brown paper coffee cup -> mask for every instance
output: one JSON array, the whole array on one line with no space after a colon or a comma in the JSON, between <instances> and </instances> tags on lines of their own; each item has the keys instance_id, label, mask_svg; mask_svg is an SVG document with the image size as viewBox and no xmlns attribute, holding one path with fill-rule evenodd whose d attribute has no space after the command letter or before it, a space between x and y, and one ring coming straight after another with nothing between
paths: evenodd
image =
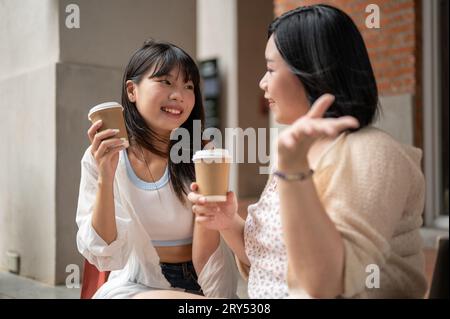
<instances>
[{"instance_id":1,"label":"brown paper coffee cup","mask_svg":"<svg viewBox=\"0 0 450 319\"><path fill-rule=\"evenodd\" d=\"M89 112L88 117L91 122L94 123L99 120L102 120L102 125L98 132L103 131L107 129L118 129L120 133L110 138L119 138L125 142L126 142L125 147L129 147L129 142L125 124L123 114L123 107L119 103L115 102L107 102L94 106Z\"/></svg>"},{"instance_id":2,"label":"brown paper coffee cup","mask_svg":"<svg viewBox=\"0 0 450 319\"><path fill-rule=\"evenodd\" d=\"M193 160L195 165L196 181L199 187L198 192L204 196L209 202L222 202L226 201L226 197L229 185L229 175L231 159L226 149L214 149L212 150L202 150L195 153Z\"/></svg>"}]
</instances>

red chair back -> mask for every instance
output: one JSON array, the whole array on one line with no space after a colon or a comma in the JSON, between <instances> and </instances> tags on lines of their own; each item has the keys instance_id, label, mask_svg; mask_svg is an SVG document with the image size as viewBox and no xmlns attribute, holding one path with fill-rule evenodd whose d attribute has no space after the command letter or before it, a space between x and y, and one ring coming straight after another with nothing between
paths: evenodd
<instances>
[{"instance_id":1,"label":"red chair back","mask_svg":"<svg viewBox=\"0 0 450 319\"><path fill-rule=\"evenodd\" d=\"M101 272L93 265L86 260L85 259L84 265L83 276L83 280L81 290L81 294L80 299L91 299L95 293L108 279L110 273L109 271Z\"/></svg>"}]
</instances>

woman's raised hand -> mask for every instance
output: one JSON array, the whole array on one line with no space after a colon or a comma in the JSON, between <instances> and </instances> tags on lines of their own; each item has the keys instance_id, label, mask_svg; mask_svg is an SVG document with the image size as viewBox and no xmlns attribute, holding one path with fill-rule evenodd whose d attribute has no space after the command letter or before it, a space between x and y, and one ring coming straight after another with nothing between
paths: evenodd
<instances>
[{"instance_id":1,"label":"woman's raised hand","mask_svg":"<svg viewBox=\"0 0 450 319\"><path fill-rule=\"evenodd\" d=\"M125 148L124 142L118 138L113 138L120 130L110 129L97 133L98 129L102 126L102 121L100 120L92 124L87 133L91 144L91 148L90 150L96 162L99 172L99 178L103 181L107 181L112 182L114 179L115 172L117 168L119 157L119 152Z\"/></svg>"},{"instance_id":2,"label":"woman's raised hand","mask_svg":"<svg viewBox=\"0 0 450 319\"><path fill-rule=\"evenodd\" d=\"M198 190L198 184L194 182L190 187L191 191L188 195L188 199L193 203L192 210L196 217L196 221L209 229L218 230L225 230L231 227L235 218L238 217L237 212L237 202L235 194L232 192L228 192L226 202L207 202L206 198L197 192Z\"/></svg>"},{"instance_id":3,"label":"woman's raised hand","mask_svg":"<svg viewBox=\"0 0 450 319\"><path fill-rule=\"evenodd\" d=\"M281 133L278 139L278 169L288 171L300 171L308 169L307 155L310 147L316 139L326 137L335 137L344 130L355 128L359 126L358 120L351 116L345 116L337 118L322 118L326 111L333 103L335 99L333 95L329 94L324 94L314 103L308 113L297 120L288 128Z\"/></svg>"}]
</instances>

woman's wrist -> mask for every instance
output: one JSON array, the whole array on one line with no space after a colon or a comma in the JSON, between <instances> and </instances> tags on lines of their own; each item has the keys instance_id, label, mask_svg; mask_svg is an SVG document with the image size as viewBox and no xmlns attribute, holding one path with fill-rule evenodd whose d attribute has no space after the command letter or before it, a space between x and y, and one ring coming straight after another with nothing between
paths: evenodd
<instances>
[{"instance_id":1,"label":"woman's wrist","mask_svg":"<svg viewBox=\"0 0 450 319\"><path fill-rule=\"evenodd\" d=\"M279 160L278 162L277 169L281 172L288 174L306 173L310 170L310 166L307 160L289 161Z\"/></svg>"},{"instance_id":2,"label":"woman's wrist","mask_svg":"<svg viewBox=\"0 0 450 319\"><path fill-rule=\"evenodd\" d=\"M195 220L194 232L194 236L198 238L201 238L201 241L211 242L220 238L220 233L218 230L210 229Z\"/></svg>"},{"instance_id":3,"label":"woman's wrist","mask_svg":"<svg viewBox=\"0 0 450 319\"><path fill-rule=\"evenodd\" d=\"M311 168L307 171L301 171L294 173L287 173L277 170L272 173L280 179L286 181L302 181L312 177L312 176L314 172Z\"/></svg>"},{"instance_id":4,"label":"woman's wrist","mask_svg":"<svg viewBox=\"0 0 450 319\"><path fill-rule=\"evenodd\" d=\"M114 178L111 178L99 176L97 180L97 184L100 190L101 189L112 189L114 180Z\"/></svg>"},{"instance_id":5,"label":"woman's wrist","mask_svg":"<svg viewBox=\"0 0 450 319\"><path fill-rule=\"evenodd\" d=\"M220 232L222 234L227 234L232 233L236 230L239 229L242 219L237 212L236 212L232 218L228 227L221 229Z\"/></svg>"}]
</instances>

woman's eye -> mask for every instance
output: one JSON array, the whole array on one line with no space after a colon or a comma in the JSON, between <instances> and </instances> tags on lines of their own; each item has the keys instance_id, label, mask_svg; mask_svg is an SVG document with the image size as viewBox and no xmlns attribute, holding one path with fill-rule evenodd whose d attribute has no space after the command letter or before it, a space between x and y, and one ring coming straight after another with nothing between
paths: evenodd
<instances>
[{"instance_id":1,"label":"woman's eye","mask_svg":"<svg viewBox=\"0 0 450 319\"><path fill-rule=\"evenodd\" d=\"M168 80L160 80L160 82L168 85L171 85L171 82Z\"/></svg>"},{"instance_id":2,"label":"woman's eye","mask_svg":"<svg viewBox=\"0 0 450 319\"><path fill-rule=\"evenodd\" d=\"M186 85L186 89L190 90L194 90L194 86L192 85Z\"/></svg>"}]
</instances>

